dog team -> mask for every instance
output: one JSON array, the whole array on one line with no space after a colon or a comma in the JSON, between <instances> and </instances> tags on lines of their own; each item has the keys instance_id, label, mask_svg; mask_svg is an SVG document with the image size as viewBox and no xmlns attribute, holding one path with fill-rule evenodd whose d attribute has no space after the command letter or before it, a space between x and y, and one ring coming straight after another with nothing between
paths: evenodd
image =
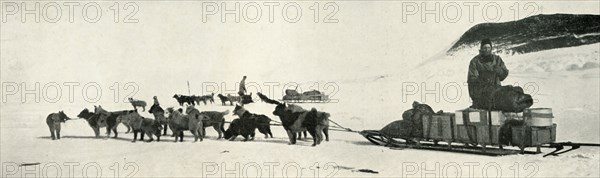
<instances>
[{"instance_id":1,"label":"dog team","mask_svg":"<svg viewBox=\"0 0 600 178\"><path fill-rule=\"evenodd\" d=\"M118 111L107 111L99 105L94 107L93 113L85 108L76 117L85 119L93 130L96 137L100 137L100 128L106 128L107 137L114 132L114 138L118 137L117 126L122 123L127 129L126 133L133 132L134 136L132 142L136 142L139 132L140 140L144 141L144 136L150 137L147 142L153 141L153 134L160 142L160 137L167 134L167 127L171 130L175 141L183 142L184 131L190 131L194 137L194 142L203 140L206 135L205 128L212 126L218 133L217 139L223 138L232 141L238 136L242 136L245 141L254 140L256 130L265 135L265 138L273 137L270 126L272 120L265 115L253 113L242 107L246 104L253 103L251 94L246 96L244 82L247 76L244 76L240 88L239 96L223 95L218 95L223 105L227 102L231 105L235 102L242 105L236 104L232 114L239 117L231 121L227 129L225 129L225 116L230 113L228 109L222 112L216 111L200 111L194 107L201 102L207 104L207 101L214 103L214 93L202 96L189 96L177 94L173 96L181 106L187 105L184 112L183 108L175 109L171 106L165 110L161 107L157 97L153 97L153 105L149 108L148 112L153 115L154 119L141 116L136 108L141 107L145 113L146 101L127 98L135 109ZM306 131L313 137L313 146L320 144L323 139L329 141L328 131L330 114L313 109L307 110L297 105L282 103L271 99L259 92L258 97L266 103L276 105L272 115L278 116L284 129L288 136L290 144L295 144L297 139L300 139L302 131L306 138ZM60 123L71 119L61 110L57 113L52 113L47 116L46 122L49 128L53 140L60 139Z\"/></svg>"}]
</instances>

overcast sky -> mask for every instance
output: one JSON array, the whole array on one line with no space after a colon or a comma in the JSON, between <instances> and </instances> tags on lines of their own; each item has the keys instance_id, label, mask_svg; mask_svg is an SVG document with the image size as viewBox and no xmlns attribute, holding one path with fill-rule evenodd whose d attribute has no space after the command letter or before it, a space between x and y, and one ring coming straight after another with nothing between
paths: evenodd
<instances>
[{"instance_id":1,"label":"overcast sky","mask_svg":"<svg viewBox=\"0 0 600 178\"><path fill-rule=\"evenodd\" d=\"M14 4L2 3L1 44L2 82L66 82L71 81L96 82L107 88L115 82L135 81L139 84L144 92L151 93L162 92L169 93L186 91L184 83L189 80L194 87L199 87L201 82L238 82L242 75L248 75L250 81L260 82L277 81L300 81L334 79L387 74L395 71L408 70L414 65L444 50L465 31L478 23L511 21L532 14L574 13L579 14L600 14L599 1L572 1L527 3L523 2L441 2L436 11L434 2L355 1L337 2L330 4L319 2L319 22L314 22L314 2L300 1L297 6L302 10L302 15L297 23L287 22L282 14L283 8L288 2L282 2L274 6L273 23L269 22L269 7L262 2L240 1L241 21L236 23L233 15L226 15L226 22L222 24L220 11L210 11L212 7L225 8L219 3L150 1L136 3L137 12L133 13L134 7L119 2L119 23L114 23L115 11L113 2L99 2L97 7L102 8L102 15L96 23L88 23L80 13L86 1L74 7L74 22L70 24L68 6L59 2L63 16L55 23L48 23L43 17L57 17L53 7L41 2L41 11L46 5L47 14L42 13L41 23L35 23L32 15L26 16L27 22L22 23L20 12L12 15ZM423 15L423 6L440 14L440 19L437 23L433 14ZM288 6L287 17L293 20L296 15L293 4ZM255 23L247 22L257 15L255 7L261 7L261 18ZM128 15L133 15L130 19L137 19L138 23L122 23ZM93 5L86 17L95 17ZM233 9L236 2L227 2L226 8ZM330 20L338 23L322 23L331 14ZM203 14L217 13L206 17L203 23ZM495 13L498 8L502 14Z\"/></svg>"}]
</instances>

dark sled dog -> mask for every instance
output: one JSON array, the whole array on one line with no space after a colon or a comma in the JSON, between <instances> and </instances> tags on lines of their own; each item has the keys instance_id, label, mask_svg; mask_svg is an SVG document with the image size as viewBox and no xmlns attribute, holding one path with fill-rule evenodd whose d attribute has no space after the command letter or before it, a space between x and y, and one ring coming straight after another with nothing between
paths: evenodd
<instances>
[{"instance_id":1,"label":"dark sled dog","mask_svg":"<svg viewBox=\"0 0 600 178\"><path fill-rule=\"evenodd\" d=\"M231 129L236 130L244 131L245 130L251 130L249 129L245 129L248 128L258 128L259 132L264 134L266 139L270 136L272 138L273 138L272 131L271 133L270 122L272 120L265 115L255 114L248 111L244 108L242 106L236 105L235 110L234 108L233 114L238 116L244 121L238 121L238 125L235 127L230 126ZM243 135L240 133L236 134L239 135ZM252 133L254 133L254 130L252 130ZM237 132L232 132L235 133Z\"/></svg>"},{"instance_id":2,"label":"dark sled dog","mask_svg":"<svg viewBox=\"0 0 600 178\"><path fill-rule=\"evenodd\" d=\"M313 146L320 144L323 139L323 135L324 133L327 141L329 140L328 130L329 124L329 120L330 114L325 112L320 112L313 108L309 112L296 105L289 105L270 99L261 93L257 93L260 98L267 103L276 105L275 109L273 112L274 115L279 116L283 126L287 133L291 144L296 144L296 134L305 130L307 130L313 138Z\"/></svg>"}]
</instances>

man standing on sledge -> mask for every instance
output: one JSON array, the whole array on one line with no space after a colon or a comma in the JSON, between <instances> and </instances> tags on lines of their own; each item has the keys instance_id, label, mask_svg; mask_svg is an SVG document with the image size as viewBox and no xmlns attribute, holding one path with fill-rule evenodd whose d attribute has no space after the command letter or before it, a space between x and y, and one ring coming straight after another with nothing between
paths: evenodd
<instances>
[{"instance_id":1,"label":"man standing on sledge","mask_svg":"<svg viewBox=\"0 0 600 178\"><path fill-rule=\"evenodd\" d=\"M492 54L492 42L488 39L481 40L479 55L476 56L470 61L468 73L468 85L469 95L474 103L470 108L487 109L491 106L491 96L493 91L497 88L501 86L501 82L507 77L509 72L500 56Z\"/></svg>"}]
</instances>

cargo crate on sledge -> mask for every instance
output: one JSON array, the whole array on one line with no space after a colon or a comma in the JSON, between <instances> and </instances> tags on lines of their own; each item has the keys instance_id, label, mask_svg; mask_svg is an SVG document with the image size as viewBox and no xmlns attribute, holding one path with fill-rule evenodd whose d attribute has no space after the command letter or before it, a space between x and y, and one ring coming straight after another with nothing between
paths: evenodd
<instances>
[{"instance_id":1,"label":"cargo crate on sledge","mask_svg":"<svg viewBox=\"0 0 600 178\"><path fill-rule=\"evenodd\" d=\"M552 126L541 127L524 125L526 126L517 126L512 128L512 144L519 147L522 151L526 147L536 147L538 154L540 151L540 145L552 143L556 141L556 124L552 124Z\"/></svg>"},{"instance_id":2,"label":"cargo crate on sledge","mask_svg":"<svg viewBox=\"0 0 600 178\"><path fill-rule=\"evenodd\" d=\"M467 109L456 111L455 138L457 142L468 143L475 145L479 144L484 147L488 145L497 145L501 147L503 144L501 138L502 130L506 121L513 118L514 113L506 113L499 111L491 111L476 109L472 109Z\"/></svg>"},{"instance_id":3,"label":"cargo crate on sledge","mask_svg":"<svg viewBox=\"0 0 600 178\"><path fill-rule=\"evenodd\" d=\"M423 138L428 140L432 140L435 142L440 141L444 141L450 144L454 141L454 137L455 113L441 113L439 114L434 114L429 117L423 117Z\"/></svg>"}]
</instances>

